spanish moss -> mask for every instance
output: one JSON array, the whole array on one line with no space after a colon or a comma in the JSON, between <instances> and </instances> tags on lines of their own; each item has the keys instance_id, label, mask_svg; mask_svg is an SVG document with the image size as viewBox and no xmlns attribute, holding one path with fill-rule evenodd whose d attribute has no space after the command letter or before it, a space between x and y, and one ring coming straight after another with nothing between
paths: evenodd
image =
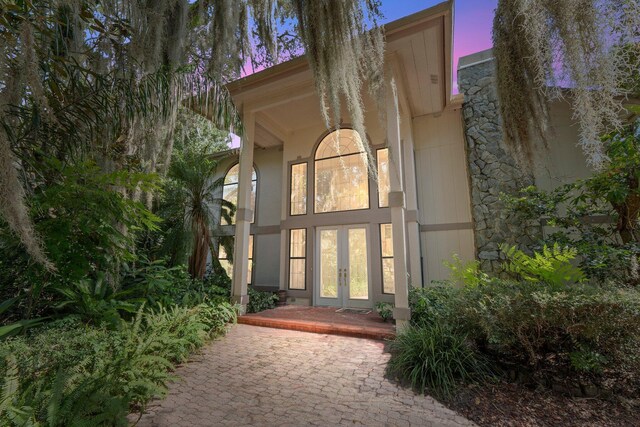
<instances>
[{"instance_id":1,"label":"spanish moss","mask_svg":"<svg viewBox=\"0 0 640 427\"><path fill-rule=\"evenodd\" d=\"M494 46L497 68L497 81L502 113L508 140L520 158L530 156L530 131L544 137L548 119L547 102L567 95L559 88L568 86L575 119L580 127L580 144L590 165L598 169L608 160L600 138L602 134L622 126L624 98L630 94L630 79L640 66L639 57L630 53L639 44L640 24L640 3L634 0L501 0L496 11L493 28Z\"/></svg>"}]
</instances>

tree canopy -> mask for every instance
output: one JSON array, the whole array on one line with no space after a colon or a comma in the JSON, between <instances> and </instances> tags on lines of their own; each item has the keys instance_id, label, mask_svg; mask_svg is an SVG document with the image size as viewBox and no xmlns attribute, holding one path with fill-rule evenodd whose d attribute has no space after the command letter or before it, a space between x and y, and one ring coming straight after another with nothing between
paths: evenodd
<instances>
[{"instance_id":1,"label":"tree canopy","mask_svg":"<svg viewBox=\"0 0 640 427\"><path fill-rule=\"evenodd\" d=\"M383 43L381 30L377 25L379 0L196 0L49 0L34 2L26 0L0 1L0 214L36 261L51 267L30 219L25 200L48 179L39 165L44 157L54 157L64 163L81 158L92 158L106 173L122 169L164 174L169 166L178 106L192 102L220 127L241 132L241 121L222 84L238 76L244 64L251 59L274 63L285 52L294 52L298 42L307 54L322 104L322 110L327 126L337 123L342 98L357 130L364 134L361 94L364 79L380 83L382 75ZM298 35L294 38L276 32L276 24L286 22ZM370 84L373 90L382 85Z\"/></svg>"}]
</instances>

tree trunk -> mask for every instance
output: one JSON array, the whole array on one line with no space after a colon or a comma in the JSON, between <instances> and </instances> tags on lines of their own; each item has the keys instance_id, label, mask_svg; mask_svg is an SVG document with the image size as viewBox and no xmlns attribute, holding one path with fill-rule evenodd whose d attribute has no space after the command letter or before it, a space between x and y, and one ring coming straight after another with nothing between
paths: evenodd
<instances>
[{"instance_id":1,"label":"tree trunk","mask_svg":"<svg viewBox=\"0 0 640 427\"><path fill-rule=\"evenodd\" d=\"M203 221L197 218L194 218L194 245L192 253L189 259L189 267L188 269L190 274L193 279L203 279L206 271L206 265L209 247L210 245L210 233L205 221Z\"/></svg>"}]
</instances>

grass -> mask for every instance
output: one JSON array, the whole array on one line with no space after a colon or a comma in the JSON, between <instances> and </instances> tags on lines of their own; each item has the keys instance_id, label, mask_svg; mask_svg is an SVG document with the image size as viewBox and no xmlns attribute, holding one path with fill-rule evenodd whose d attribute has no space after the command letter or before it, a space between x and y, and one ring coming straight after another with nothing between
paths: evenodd
<instances>
[{"instance_id":1,"label":"grass","mask_svg":"<svg viewBox=\"0 0 640 427\"><path fill-rule=\"evenodd\" d=\"M415 389L423 393L428 390L432 394L438 397L450 397L459 383L474 380L480 379L488 374L487 363L470 347L466 336L455 333L449 326L438 323L418 326L410 326L398 335L395 341L391 343L392 357L388 366L389 373L407 379Z\"/></svg>"}]
</instances>

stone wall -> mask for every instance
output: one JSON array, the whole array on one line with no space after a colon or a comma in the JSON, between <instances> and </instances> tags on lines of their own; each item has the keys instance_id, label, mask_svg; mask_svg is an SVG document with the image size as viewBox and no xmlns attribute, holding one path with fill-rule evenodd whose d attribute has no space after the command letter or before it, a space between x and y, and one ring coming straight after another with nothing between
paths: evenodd
<instances>
[{"instance_id":1,"label":"stone wall","mask_svg":"<svg viewBox=\"0 0 640 427\"><path fill-rule=\"evenodd\" d=\"M519 189L534 183L532 175L526 172L517 164L505 145L495 83L495 64L490 51L486 51L461 59L458 74L459 91L464 94L463 115L463 125L465 133L467 160L470 180L476 254L484 271L492 272L499 271L500 260L500 251L498 246L502 243L515 244L526 247L532 242L532 237L540 232L539 227L527 227L510 214L500 199L500 193L514 194Z\"/></svg>"}]
</instances>

